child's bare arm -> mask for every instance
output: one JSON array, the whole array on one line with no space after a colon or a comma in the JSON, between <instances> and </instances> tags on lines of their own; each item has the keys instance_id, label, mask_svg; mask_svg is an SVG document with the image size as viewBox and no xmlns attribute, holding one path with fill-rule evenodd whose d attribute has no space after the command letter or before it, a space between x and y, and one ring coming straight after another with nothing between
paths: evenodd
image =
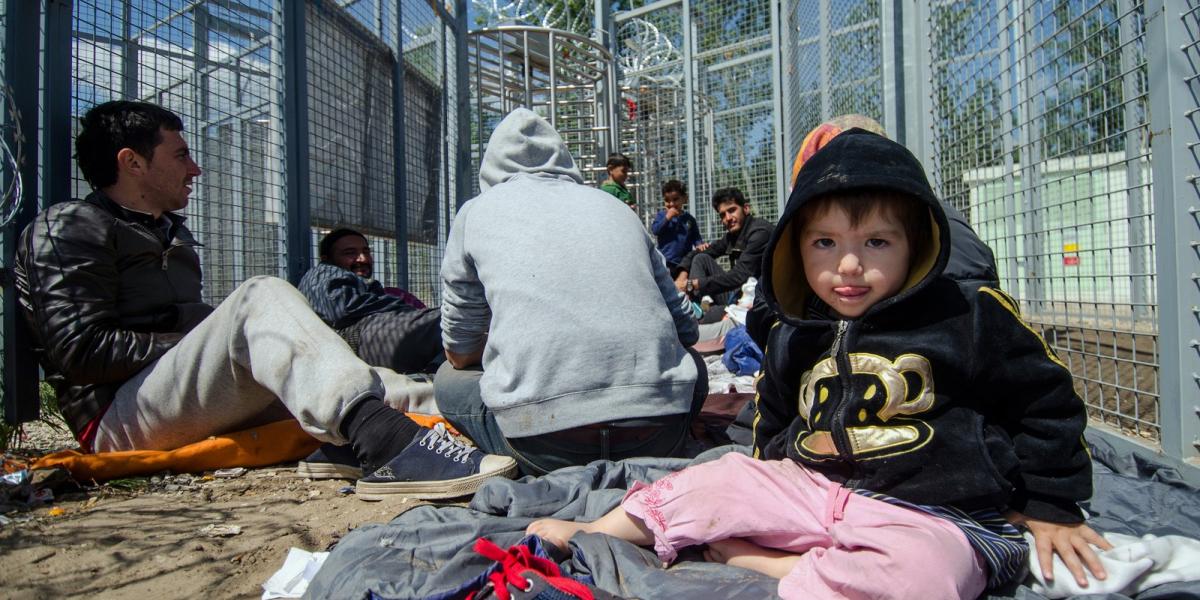
<instances>
[{"instance_id":1,"label":"child's bare arm","mask_svg":"<svg viewBox=\"0 0 1200 600\"><path fill-rule=\"evenodd\" d=\"M1034 519L1012 510L1004 515L1011 523L1027 528L1033 536L1039 560L1039 567L1044 578L1048 581L1053 580L1053 555L1059 555L1080 586L1087 587L1088 583L1084 565L1098 579L1105 580L1107 575L1092 545L1104 550L1112 549L1112 545L1099 534L1084 523L1056 523Z\"/></svg>"}]
</instances>

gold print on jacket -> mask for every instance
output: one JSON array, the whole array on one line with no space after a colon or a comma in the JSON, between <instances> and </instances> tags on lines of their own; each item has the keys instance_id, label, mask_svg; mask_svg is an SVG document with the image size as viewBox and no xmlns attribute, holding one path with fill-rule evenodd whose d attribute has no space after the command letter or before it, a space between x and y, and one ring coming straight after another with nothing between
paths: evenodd
<instances>
[{"instance_id":1,"label":"gold print on jacket","mask_svg":"<svg viewBox=\"0 0 1200 600\"><path fill-rule=\"evenodd\" d=\"M850 353L851 374L877 377L881 385L871 384L866 387L856 409L846 408L849 418L844 426L855 457L876 458L908 452L924 445L932 436L932 430L924 421L896 417L916 415L932 409L935 399L932 369L928 360L916 354L904 354L891 361L881 356L865 353ZM796 449L815 458L835 456L837 451L827 424L821 422L823 414L829 414L824 405L830 396L829 379L838 377L838 366L833 358L826 358L801 376L800 413L813 429L796 439ZM864 424L871 417L865 406L877 405L879 393L883 393L882 406L874 413L878 420L889 425ZM912 394L905 373L915 374L920 381L919 388Z\"/></svg>"}]
</instances>

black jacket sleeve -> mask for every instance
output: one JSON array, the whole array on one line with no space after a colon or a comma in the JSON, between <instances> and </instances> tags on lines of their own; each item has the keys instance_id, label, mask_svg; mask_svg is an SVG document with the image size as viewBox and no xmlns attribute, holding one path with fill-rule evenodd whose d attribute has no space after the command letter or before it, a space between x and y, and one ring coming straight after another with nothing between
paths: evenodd
<instances>
[{"instance_id":1,"label":"black jacket sleeve","mask_svg":"<svg viewBox=\"0 0 1200 600\"><path fill-rule=\"evenodd\" d=\"M1071 373L1039 334L1029 327L1019 315L1016 302L998 290L984 287L977 291L977 307L974 326L977 347L981 349L974 367L977 390L987 396L989 419L1002 428L1015 451L1018 467L1007 475L1014 489L1010 508L1036 519L1062 523L1082 522L1083 518L1077 503L1090 497L1092 491L1090 458L1083 438L1087 420L1084 404L1074 390Z\"/></svg>"},{"instance_id":2,"label":"black jacket sleeve","mask_svg":"<svg viewBox=\"0 0 1200 600\"><path fill-rule=\"evenodd\" d=\"M30 323L43 346L46 360L72 384L99 384L125 381L161 356L182 337L182 333L144 333L122 327L117 308L119 275L116 263L116 250L110 237L111 227L96 227L89 224L109 217L96 208L78 203L64 203L37 216L24 232L18 255L24 288L20 293L32 316Z\"/></svg>"},{"instance_id":3,"label":"black jacket sleeve","mask_svg":"<svg viewBox=\"0 0 1200 600\"><path fill-rule=\"evenodd\" d=\"M704 279L699 282L701 294L719 294L740 288L751 277L760 275L762 262L771 233L769 228L755 228L744 233L748 236L744 249L729 271Z\"/></svg>"},{"instance_id":4,"label":"black jacket sleeve","mask_svg":"<svg viewBox=\"0 0 1200 600\"><path fill-rule=\"evenodd\" d=\"M764 348L763 371L756 382L755 413L752 425L754 457L769 460L781 459L787 457L786 446L789 439L795 439L794 435L789 437L788 431L795 425L805 425L798 411L799 376L779 360L773 360L772 354L784 346L791 333L790 327L780 326L771 331L769 342Z\"/></svg>"}]
</instances>

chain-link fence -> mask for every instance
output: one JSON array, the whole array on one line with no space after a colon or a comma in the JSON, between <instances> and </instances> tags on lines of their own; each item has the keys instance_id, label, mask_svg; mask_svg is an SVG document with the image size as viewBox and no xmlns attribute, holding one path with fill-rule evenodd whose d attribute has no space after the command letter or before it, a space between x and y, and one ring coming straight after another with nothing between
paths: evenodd
<instances>
[{"instance_id":1,"label":"chain-link fence","mask_svg":"<svg viewBox=\"0 0 1200 600\"><path fill-rule=\"evenodd\" d=\"M700 1L680 2L634 3L630 10L615 14L616 50L625 103L621 114L623 147L634 159L634 187L640 207L648 220L662 205L660 185L669 178L686 182L691 202L689 211L696 217L706 241L725 234L708 201L717 188L737 187L746 195L756 215L774 221L781 203L779 168L782 149L777 142L782 124L778 111L778 41L772 3Z\"/></svg>"},{"instance_id":2,"label":"chain-link fence","mask_svg":"<svg viewBox=\"0 0 1200 600\"><path fill-rule=\"evenodd\" d=\"M198 249L204 271L204 299L215 305L244 280L259 274L297 279L316 257L316 241L332 227L345 226L364 231L374 248L377 278L387 285L406 286L432 306L439 304L438 270L445 233L459 193L459 90L466 87L459 42L465 19L464 2L430 3L419 0L353 0L290 2L279 0L77 0L71 3L0 2L7 31L11 6L20 6L24 23L50 23L22 50L42 71L20 68L21 82L47 81L22 111L44 116L45 130L24 135L26 141L44 140L48 148L30 159L40 161L25 202L30 211L91 192L70 158L79 117L99 103L122 98L157 103L181 115L193 157L205 172L195 182L189 205L183 212L202 247ZM19 223L4 231L6 267ZM13 49L3 49L5 80L11 85ZM6 321L6 351L12 350L11 327Z\"/></svg>"},{"instance_id":3,"label":"chain-link fence","mask_svg":"<svg viewBox=\"0 0 1200 600\"><path fill-rule=\"evenodd\" d=\"M604 177L607 154L614 148L612 74L610 53L593 40L565 31L519 25L506 25L469 32L467 53L470 68L472 124L472 192L478 192L478 170L489 136L503 117L518 107L529 108L548 120L561 136L586 181L599 183Z\"/></svg>"},{"instance_id":4,"label":"chain-link fence","mask_svg":"<svg viewBox=\"0 0 1200 600\"><path fill-rule=\"evenodd\" d=\"M189 224L205 245L199 250L205 270L205 298L217 302L248 276L262 274L283 275L286 262L283 170L278 106L282 100L280 38L272 26L282 18L278 8L266 3L190 3L182 8L167 3L82 0L73 3L71 124L92 106L114 99L136 99L157 103L181 115L194 158L208 171L197 181L188 210ZM70 195L81 199L91 191L87 183L76 173ZM68 198L42 198L43 205ZM71 143L68 139L49 143Z\"/></svg>"},{"instance_id":5,"label":"chain-link fence","mask_svg":"<svg viewBox=\"0 0 1200 600\"><path fill-rule=\"evenodd\" d=\"M285 93L284 10L283 2L173 2L85 0L74 3L72 115L78 116L95 104L117 98L133 98L159 103L182 115L195 158L207 172L198 181L186 214L200 241L206 301L217 302L248 277L260 274L288 276L287 220L299 216L290 206L304 197L312 230L311 260L317 260L315 241L332 227L347 226L366 233L376 255L376 277L389 284L407 283L417 295L437 304L436 264L440 262L440 232L457 192L450 141L456 126L453 16L424 2L310 2L303 4L303 57L307 190L287 192L285 122ZM72 192L76 198L87 194L87 185L77 175Z\"/></svg>"},{"instance_id":6,"label":"chain-link fence","mask_svg":"<svg viewBox=\"0 0 1200 600\"><path fill-rule=\"evenodd\" d=\"M782 13L783 75L784 88L785 154L789 161L795 157L806 134L816 126L839 115L860 114L873 118L894 136L898 125L885 115L883 14L880 0L788 0Z\"/></svg>"},{"instance_id":7,"label":"chain-link fence","mask_svg":"<svg viewBox=\"0 0 1200 600\"><path fill-rule=\"evenodd\" d=\"M620 125L621 152L633 159L632 174L627 185L634 195L638 212L648 223L662 206L660 189L663 183L672 179L684 182L691 200L689 211L696 215L704 205L702 199L711 191L711 179L704 168L707 163L702 160L705 136L701 135L706 124L711 126L711 115L696 106L700 98L689 78L685 54L687 39L684 34L685 22L680 3L639 14L632 18L620 18L616 27L616 61L622 80L622 96L617 118Z\"/></svg>"},{"instance_id":8,"label":"chain-link fence","mask_svg":"<svg viewBox=\"0 0 1200 600\"><path fill-rule=\"evenodd\" d=\"M495 123L514 106L531 106L553 120L591 181L602 180L604 153L618 147L634 158L632 189L647 218L659 207L662 181L685 180L706 240L723 233L706 201L716 187L739 186L761 216L774 220L785 197L787 168L807 130L837 114L865 113L921 157L942 197L963 211L996 255L1003 286L1071 369L1094 422L1181 458L1195 459L1200 426L1189 406L1200 394L1200 335L1199 241L1200 0L1024 0L940 0L914 4L886 0L631 0L597 32L592 2L477 1L470 16L463 0L450 4L408 0L346 0L288 3L281 0L77 0L61 29L51 14L60 4L6 2L0 18L33 24L39 10L47 29L28 28L41 52L8 48L14 32L3 38L4 72L13 102L0 121L6 143L23 136L26 156L49 157L27 172L42 205L89 191L69 164L72 119L105 99L134 98L157 102L182 114L193 152L204 169L186 214L201 241L207 300L218 301L239 282L257 273L298 277L322 232L339 225L363 229L375 247L378 277L388 284L405 282L431 305L438 302L437 268L455 204L475 191L478 154ZM15 136L16 116L43 113L45 131ZM12 89L14 68L45 89ZM39 55L36 69L13 63L14 51ZM6 258L11 260L12 228L4 232ZM468 21L490 33L466 35ZM68 78L70 93L58 93L60 76Z\"/></svg>"},{"instance_id":9,"label":"chain-link fence","mask_svg":"<svg viewBox=\"0 0 1200 600\"><path fill-rule=\"evenodd\" d=\"M1020 300L1027 319L1034 323L1075 374L1078 389L1093 419L1156 442L1160 433L1153 209L1144 6L1137 0L1101 0L1075 3L934 2L930 10L936 152L931 172L945 198L966 213L979 235L994 248L1004 288Z\"/></svg>"}]
</instances>

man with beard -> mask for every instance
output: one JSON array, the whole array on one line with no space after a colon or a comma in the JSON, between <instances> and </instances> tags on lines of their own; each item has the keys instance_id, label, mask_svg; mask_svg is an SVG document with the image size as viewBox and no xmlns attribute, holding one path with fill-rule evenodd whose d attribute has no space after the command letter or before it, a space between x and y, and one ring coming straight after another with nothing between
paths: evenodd
<instances>
[{"instance_id":1,"label":"man with beard","mask_svg":"<svg viewBox=\"0 0 1200 600\"><path fill-rule=\"evenodd\" d=\"M305 274L298 286L319 317L343 337L359 357L371 365L389 368L400 373L433 372L443 359L440 324L441 310L427 308L414 296L396 288L386 288L373 277L374 260L366 237L358 231L340 227L326 235L319 243L320 262Z\"/></svg>"},{"instance_id":2,"label":"man with beard","mask_svg":"<svg viewBox=\"0 0 1200 600\"><path fill-rule=\"evenodd\" d=\"M714 305L702 319L702 323L719 321L723 317L725 305L735 299L738 291L751 277L759 277L764 250L773 230L772 224L751 214L751 208L741 191L735 187L716 190L711 202L727 232L724 237L708 245L703 245L689 253L681 260L675 282L676 287L696 299L709 296L715 300ZM716 260L724 255L729 257L731 267L727 272Z\"/></svg>"}]
</instances>

